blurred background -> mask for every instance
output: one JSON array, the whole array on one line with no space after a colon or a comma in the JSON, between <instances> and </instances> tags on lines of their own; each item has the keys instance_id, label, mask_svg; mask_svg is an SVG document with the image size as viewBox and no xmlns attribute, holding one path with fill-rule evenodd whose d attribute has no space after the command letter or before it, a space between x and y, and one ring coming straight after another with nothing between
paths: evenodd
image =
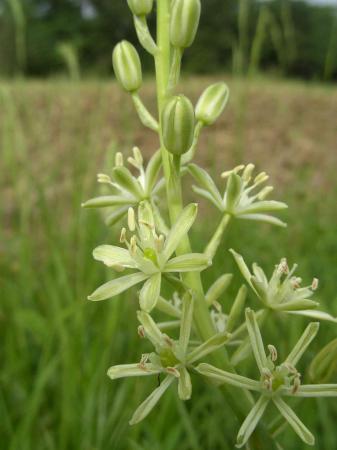
<instances>
[{"instance_id":1,"label":"blurred background","mask_svg":"<svg viewBox=\"0 0 337 450\"><path fill-rule=\"evenodd\" d=\"M0 450L176 450L231 450L238 425L216 390L193 379L194 396L187 404L179 401L174 390L168 391L156 411L142 424L131 429L127 423L135 408L157 383L155 379L110 381L105 374L109 365L138 361L148 347L137 338L135 314L137 303L135 292L96 305L86 301L87 294L112 275L92 259L91 250L100 243L116 243L121 224L108 230L98 212L81 210L81 202L99 194L95 173L110 171L116 150L127 154L136 143L147 157L155 151L157 143L154 134L141 128L129 97L115 85L111 67L111 50L118 41L125 38L137 43L126 0L2 0L0 4L0 335ZM241 280L227 250L231 247L244 254L248 263L259 262L269 274L282 256L300 264L298 273L308 285L314 276L320 279L319 299L324 309L337 316L337 178L337 8L336 1L244 0L204 0L200 29L194 46L184 55L184 74L179 89L196 101L202 90L214 80L225 79L231 90L230 104L219 121L202 135L196 159L220 182L219 173L239 163L252 162L270 174L276 199L288 202L289 210L282 216L288 223L287 230L238 221L229 229L212 269L202 274L207 287L223 272L234 272L235 280L222 302L225 312ZM337 449L336 423L337 407L335 399L319 401L309 400L294 408L315 434L319 450ZM308 322L302 318L263 330L284 356ZM210 225L220 219L217 212L202 202L193 237L196 250L202 250L208 238ZM146 79L141 94L150 111L156 112L152 60L140 49ZM299 368L303 369L323 345L336 336L336 326L325 323ZM287 450L306 449L287 427L279 438ZM190 180L186 180L186 201L193 199ZM155 31L154 14L150 19L150 28ZM259 307L252 295L249 304ZM337 382L337 370L329 381Z\"/></svg>"}]
</instances>

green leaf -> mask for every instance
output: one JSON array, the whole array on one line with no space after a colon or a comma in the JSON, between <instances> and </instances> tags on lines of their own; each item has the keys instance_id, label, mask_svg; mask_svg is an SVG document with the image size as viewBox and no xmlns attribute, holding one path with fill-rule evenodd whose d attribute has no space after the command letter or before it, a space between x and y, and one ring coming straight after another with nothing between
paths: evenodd
<instances>
[{"instance_id":1,"label":"green leaf","mask_svg":"<svg viewBox=\"0 0 337 450\"><path fill-rule=\"evenodd\" d=\"M198 360L202 359L204 357L220 348L227 342L231 335L228 333L220 333L214 335L202 344L189 353L187 358L189 363L192 364Z\"/></svg>"},{"instance_id":2,"label":"green leaf","mask_svg":"<svg viewBox=\"0 0 337 450\"><path fill-rule=\"evenodd\" d=\"M149 278L144 284L140 292L139 299L141 309L147 312L151 312L154 307L155 307L158 300L160 294L161 284L161 273L156 273Z\"/></svg>"},{"instance_id":3,"label":"green leaf","mask_svg":"<svg viewBox=\"0 0 337 450\"><path fill-rule=\"evenodd\" d=\"M282 415L300 438L309 445L314 445L315 439L311 432L305 426L295 413L280 397L277 396L272 398L275 405Z\"/></svg>"},{"instance_id":4,"label":"green leaf","mask_svg":"<svg viewBox=\"0 0 337 450\"><path fill-rule=\"evenodd\" d=\"M93 254L94 259L102 262L109 267L117 266L119 265L128 268L135 268L136 266L135 262L131 257L128 250L120 247L109 245L102 245L94 249Z\"/></svg>"},{"instance_id":5,"label":"green leaf","mask_svg":"<svg viewBox=\"0 0 337 450\"><path fill-rule=\"evenodd\" d=\"M264 368L268 367L267 359L262 338L261 334L255 315L254 311L247 307L246 312L246 323L250 341L256 361L261 374L262 374Z\"/></svg>"},{"instance_id":6,"label":"green leaf","mask_svg":"<svg viewBox=\"0 0 337 450\"><path fill-rule=\"evenodd\" d=\"M193 224L196 218L198 207L197 209L197 204L193 203L185 207L177 219L169 233L168 237L167 237L163 251L163 255L167 261L175 251L181 240L188 232Z\"/></svg>"},{"instance_id":7,"label":"green leaf","mask_svg":"<svg viewBox=\"0 0 337 450\"><path fill-rule=\"evenodd\" d=\"M178 395L180 399L185 401L190 399L192 394L192 385L190 375L186 368L183 365L179 370L180 376L178 379Z\"/></svg>"},{"instance_id":8,"label":"green leaf","mask_svg":"<svg viewBox=\"0 0 337 450\"><path fill-rule=\"evenodd\" d=\"M131 364L119 365L113 366L108 369L107 374L111 379L117 379L121 378L130 377L147 376L160 373L161 371L152 364L148 363L141 366L138 364Z\"/></svg>"},{"instance_id":9,"label":"green leaf","mask_svg":"<svg viewBox=\"0 0 337 450\"><path fill-rule=\"evenodd\" d=\"M116 278L102 285L89 296L88 295L88 299L94 301L99 301L107 299L115 296L121 293L135 285L145 280L149 276L142 273L135 273L128 275L122 277Z\"/></svg>"},{"instance_id":10,"label":"green leaf","mask_svg":"<svg viewBox=\"0 0 337 450\"><path fill-rule=\"evenodd\" d=\"M241 388L261 392L261 385L259 382L237 374L224 371L206 363L202 363L197 366L196 370L201 374L218 382L223 383L229 384L233 386Z\"/></svg>"},{"instance_id":11,"label":"green leaf","mask_svg":"<svg viewBox=\"0 0 337 450\"><path fill-rule=\"evenodd\" d=\"M137 409L133 415L129 423L132 425L136 424L143 420L152 410L157 404L161 397L171 384L175 378L174 376L168 375L163 381L150 395Z\"/></svg>"},{"instance_id":12,"label":"green leaf","mask_svg":"<svg viewBox=\"0 0 337 450\"><path fill-rule=\"evenodd\" d=\"M307 327L302 335L291 352L288 356L285 362L295 366L298 362L307 348L310 344L317 334L319 329L319 322L311 322Z\"/></svg>"},{"instance_id":13,"label":"green leaf","mask_svg":"<svg viewBox=\"0 0 337 450\"><path fill-rule=\"evenodd\" d=\"M238 433L237 439L237 443L236 447L240 448L244 446L247 442L249 438L254 431L264 412L269 402L269 397L261 396L252 409L243 423Z\"/></svg>"},{"instance_id":14,"label":"green leaf","mask_svg":"<svg viewBox=\"0 0 337 450\"><path fill-rule=\"evenodd\" d=\"M211 262L207 255L203 254L195 253L191 253L172 258L166 263L163 272L181 272L200 271L204 270L210 266Z\"/></svg>"}]
</instances>

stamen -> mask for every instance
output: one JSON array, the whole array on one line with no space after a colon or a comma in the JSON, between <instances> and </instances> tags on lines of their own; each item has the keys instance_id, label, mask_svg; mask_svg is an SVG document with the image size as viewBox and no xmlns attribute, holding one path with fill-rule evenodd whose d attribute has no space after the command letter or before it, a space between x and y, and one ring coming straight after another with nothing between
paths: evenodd
<instances>
[{"instance_id":1,"label":"stamen","mask_svg":"<svg viewBox=\"0 0 337 450\"><path fill-rule=\"evenodd\" d=\"M120 238L120 243L125 243L126 241L126 229L124 226L121 231Z\"/></svg>"},{"instance_id":2,"label":"stamen","mask_svg":"<svg viewBox=\"0 0 337 450\"><path fill-rule=\"evenodd\" d=\"M268 347L268 349L270 353L270 355L272 362L275 362L277 360L278 356L277 350L274 345L269 344Z\"/></svg>"},{"instance_id":3,"label":"stamen","mask_svg":"<svg viewBox=\"0 0 337 450\"><path fill-rule=\"evenodd\" d=\"M111 178L107 175L102 173L99 173L97 176L97 180L99 183L106 184L112 184Z\"/></svg>"},{"instance_id":4,"label":"stamen","mask_svg":"<svg viewBox=\"0 0 337 450\"><path fill-rule=\"evenodd\" d=\"M316 278L314 278L311 285L311 288L313 291L317 290L317 289L319 285L319 280Z\"/></svg>"},{"instance_id":5,"label":"stamen","mask_svg":"<svg viewBox=\"0 0 337 450\"><path fill-rule=\"evenodd\" d=\"M166 367L165 371L170 374L174 375L177 378L181 377L180 376L180 374L178 370L174 367Z\"/></svg>"},{"instance_id":6,"label":"stamen","mask_svg":"<svg viewBox=\"0 0 337 450\"><path fill-rule=\"evenodd\" d=\"M121 152L117 152L115 156L115 166L118 167L122 167L124 165L124 161L123 154Z\"/></svg>"},{"instance_id":7,"label":"stamen","mask_svg":"<svg viewBox=\"0 0 337 450\"><path fill-rule=\"evenodd\" d=\"M133 232L134 232L136 228L135 215L134 209L131 206L128 210L128 226L130 231Z\"/></svg>"},{"instance_id":8,"label":"stamen","mask_svg":"<svg viewBox=\"0 0 337 450\"><path fill-rule=\"evenodd\" d=\"M146 334L145 336L145 330L143 326L141 325L139 325L137 329L138 334L140 338L145 338Z\"/></svg>"},{"instance_id":9,"label":"stamen","mask_svg":"<svg viewBox=\"0 0 337 450\"><path fill-rule=\"evenodd\" d=\"M135 255L137 251L137 239L135 235L133 235L130 240L130 251L132 255Z\"/></svg>"},{"instance_id":10,"label":"stamen","mask_svg":"<svg viewBox=\"0 0 337 450\"><path fill-rule=\"evenodd\" d=\"M143 164L143 158L141 152L139 148L135 146L134 148L133 146L133 153L135 161L137 162L139 166L142 166Z\"/></svg>"},{"instance_id":11,"label":"stamen","mask_svg":"<svg viewBox=\"0 0 337 450\"><path fill-rule=\"evenodd\" d=\"M155 239L155 243L156 249L159 253L160 252L163 250L164 244L165 239L163 235L161 235Z\"/></svg>"},{"instance_id":12,"label":"stamen","mask_svg":"<svg viewBox=\"0 0 337 450\"><path fill-rule=\"evenodd\" d=\"M254 180L254 185L256 186L268 180L269 178L269 176L265 173L267 172L262 172L256 176Z\"/></svg>"},{"instance_id":13,"label":"stamen","mask_svg":"<svg viewBox=\"0 0 337 450\"><path fill-rule=\"evenodd\" d=\"M255 167L255 165L253 164L248 164L245 168L243 172L242 177L246 182L249 182L251 178L252 172L254 171Z\"/></svg>"},{"instance_id":14,"label":"stamen","mask_svg":"<svg viewBox=\"0 0 337 450\"><path fill-rule=\"evenodd\" d=\"M149 354L143 354L141 357L141 359L138 365L138 367L145 370L146 368L145 364L146 364L149 358Z\"/></svg>"},{"instance_id":15,"label":"stamen","mask_svg":"<svg viewBox=\"0 0 337 450\"><path fill-rule=\"evenodd\" d=\"M257 199L261 201L265 199L274 189L272 186L266 186L258 193L257 198Z\"/></svg>"},{"instance_id":16,"label":"stamen","mask_svg":"<svg viewBox=\"0 0 337 450\"><path fill-rule=\"evenodd\" d=\"M294 289L299 289L301 286L302 279L299 277L293 277L290 279L291 285L292 285Z\"/></svg>"},{"instance_id":17,"label":"stamen","mask_svg":"<svg viewBox=\"0 0 337 450\"><path fill-rule=\"evenodd\" d=\"M282 258L278 266L277 267L277 271L279 275L286 274L290 273L289 272L289 269L286 258Z\"/></svg>"}]
</instances>

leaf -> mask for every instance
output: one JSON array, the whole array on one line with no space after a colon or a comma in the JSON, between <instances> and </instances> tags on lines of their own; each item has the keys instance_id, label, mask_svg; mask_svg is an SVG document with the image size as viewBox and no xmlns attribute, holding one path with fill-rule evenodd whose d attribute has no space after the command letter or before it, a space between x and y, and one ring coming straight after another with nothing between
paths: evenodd
<instances>
[{"instance_id":1,"label":"leaf","mask_svg":"<svg viewBox=\"0 0 337 450\"><path fill-rule=\"evenodd\" d=\"M261 396L249 413L242 425L238 433L237 439L237 443L236 447L240 448L244 446L247 442L249 438L254 431L266 408L269 402L269 397Z\"/></svg>"},{"instance_id":2,"label":"leaf","mask_svg":"<svg viewBox=\"0 0 337 450\"><path fill-rule=\"evenodd\" d=\"M211 262L207 255L203 254L195 253L191 253L171 258L166 264L163 271L166 272L181 272L200 271L204 270L210 266Z\"/></svg>"},{"instance_id":3,"label":"leaf","mask_svg":"<svg viewBox=\"0 0 337 450\"><path fill-rule=\"evenodd\" d=\"M295 413L281 398L276 396L277 397L273 397L273 401L275 405L282 415L300 438L309 445L314 445L315 439L311 432L305 426Z\"/></svg>"},{"instance_id":4,"label":"leaf","mask_svg":"<svg viewBox=\"0 0 337 450\"><path fill-rule=\"evenodd\" d=\"M179 370L180 376L178 380L178 395L180 399L185 401L190 399L192 394L192 385L190 375L186 368L183 365Z\"/></svg>"},{"instance_id":5,"label":"leaf","mask_svg":"<svg viewBox=\"0 0 337 450\"><path fill-rule=\"evenodd\" d=\"M133 415L129 423L132 425L136 424L143 420L152 410L157 404L161 397L171 384L175 378L174 376L168 375L163 381L150 395L137 409Z\"/></svg>"},{"instance_id":6,"label":"leaf","mask_svg":"<svg viewBox=\"0 0 337 450\"><path fill-rule=\"evenodd\" d=\"M298 362L307 348L310 344L317 334L319 329L319 322L311 322L307 327L300 338L291 352L288 356L285 362L295 366Z\"/></svg>"},{"instance_id":7,"label":"leaf","mask_svg":"<svg viewBox=\"0 0 337 450\"><path fill-rule=\"evenodd\" d=\"M193 224L196 218L198 207L197 209L197 204L193 203L185 207L177 219L175 223L170 231L166 240L165 245L163 251L163 255L167 261L175 251L181 240L188 232Z\"/></svg>"},{"instance_id":8,"label":"leaf","mask_svg":"<svg viewBox=\"0 0 337 450\"><path fill-rule=\"evenodd\" d=\"M237 374L224 371L206 363L202 363L197 366L196 370L201 374L218 382L223 383L229 384L233 386L241 388L261 392L261 384L257 381Z\"/></svg>"},{"instance_id":9,"label":"leaf","mask_svg":"<svg viewBox=\"0 0 337 450\"><path fill-rule=\"evenodd\" d=\"M87 299L94 301L99 301L107 299L115 296L123 292L133 286L145 280L149 276L142 273L136 273L128 275L122 277L116 278L104 284L94 291Z\"/></svg>"},{"instance_id":10,"label":"leaf","mask_svg":"<svg viewBox=\"0 0 337 450\"><path fill-rule=\"evenodd\" d=\"M151 312L154 307L155 307L158 300L160 294L161 284L161 273L156 273L149 278L144 284L140 292L139 299L141 309L147 312Z\"/></svg>"},{"instance_id":11,"label":"leaf","mask_svg":"<svg viewBox=\"0 0 337 450\"><path fill-rule=\"evenodd\" d=\"M268 367L267 359L262 338L261 334L255 315L254 311L247 307L246 312L246 323L250 341L256 361L261 374L262 374L264 368Z\"/></svg>"},{"instance_id":12,"label":"leaf","mask_svg":"<svg viewBox=\"0 0 337 450\"><path fill-rule=\"evenodd\" d=\"M136 264L131 257L128 250L120 247L109 245L102 245L94 249L93 254L94 259L102 262L109 267L112 267L116 265L120 265L127 268L136 268Z\"/></svg>"},{"instance_id":13,"label":"leaf","mask_svg":"<svg viewBox=\"0 0 337 450\"><path fill-rule=\"evenodd\" d=\"M113 366L108 369L107 374L112 380L121 378L130 377L147 376L160 373L161 371L156 367L152 364L148 363L141 366L138 364L131 364L119 365Z\"/></svg>"}]
</instances>

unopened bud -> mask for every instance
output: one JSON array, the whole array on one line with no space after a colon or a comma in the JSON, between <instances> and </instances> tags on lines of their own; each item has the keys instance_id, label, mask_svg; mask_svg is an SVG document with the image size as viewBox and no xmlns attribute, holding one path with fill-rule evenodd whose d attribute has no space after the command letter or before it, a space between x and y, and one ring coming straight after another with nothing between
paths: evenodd
<instances>
[{"instance_id":1,"label":"unopened bud","mask_svg":"<svg viewBox=\"0 0 337 450\"><path fill-rule=\"evenodd\" d=\"M164 108L162 115L163 140L165 148L171 153L177 155L181 155L187 152L190 148L193 142L195 123L194 110L192 104L188 98L182 95L174 97L168 102Z\"/></svg>"},{"instance_id":2,"label":"unopened bud","mask_svg":"<svg viewBox=\"0 0 337 450\"><path fill-rule=\"evenodd\" d=\"M136 49L132 44L125 40L116 45L113 51L113 56L112 58L114 71L117 79L125 91L130 92L135 92L141 87L142 83L142 72L140 59Z\"/></svg>"},{"instance_id":3,"label":"unopened bud","mask_svg":"<svg viewBox=\"0 0 337 450\"><path fill-rule=\"evenodd\" d=\"M134 15L139 16L147 15L151 12L153 5L153 0L127 0L128 5L131 11Z\"/></svg>"},{"instance_id":4,"label":"unopened bud","mask_svg":"<svg viewBox=\"0 0 337 450\"><path fill-rule=\"evenodd\" d=\"M174 0L172 6L170 28L170 35L171 43L174 47L181 48L186 48L192 45L195 38L199 23L201 8L200 0Z\"/></svg>"},{"instance_id":5,"label":"unopened bud","mask_svg":"<svg viewBox=\"0 0 337 450\"><path fill-rule=\"evenodd\" d=\"M229 92L228 88L226 84L221 82L210 86L204 91L200 97L196 106L196 119L201 122L205 125L210 125L214 123L223 111L227 103L229 96Z\"/></svg>"}]
</instances>

